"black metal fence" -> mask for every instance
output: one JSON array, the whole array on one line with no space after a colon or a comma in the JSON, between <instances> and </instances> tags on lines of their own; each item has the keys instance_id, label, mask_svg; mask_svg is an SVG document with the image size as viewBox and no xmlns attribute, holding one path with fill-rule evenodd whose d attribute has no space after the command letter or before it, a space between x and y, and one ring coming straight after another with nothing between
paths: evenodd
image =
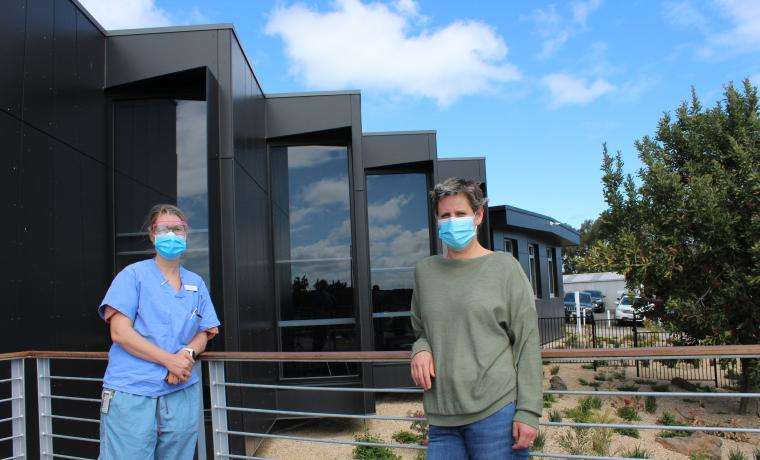
<instances>
[{"instance_id":1,"label":"black metal fence","mask_svg":"<svg viewBox=\"0 0 760 460\"><path fill-rule=\"evenodd\" d=\"M652 326L646 327L640 322L630 322L622 323L614 319L584 319L579 328L575 320L569 321L564 317L539 318L542 347L547 349L602 348L666 347L675 345L671 334ZM741 373L741 362L735 359L694 359L696 360L643 361L633 360L608 362L596 360L587 362L593 364L594 371L599 367L612 364L627 367L636 367L636 378L647 380L669 380L679 377L689 382L709 382L716 388L737 390L739 386L739 377Z\"/></svg>"}]
</instances>

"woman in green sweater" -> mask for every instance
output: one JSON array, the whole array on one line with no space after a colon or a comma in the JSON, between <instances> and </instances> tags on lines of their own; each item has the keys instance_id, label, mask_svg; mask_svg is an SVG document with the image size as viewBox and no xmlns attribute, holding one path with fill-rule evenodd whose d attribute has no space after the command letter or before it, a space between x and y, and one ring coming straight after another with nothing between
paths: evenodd
<instances>
[{"instance_id":1,"label":"woman in green sweater","mask_svg":"<svg viewBox=\"0 0 760 460\"><path fill-rule=\"evenodd\" d=\"M425 412L430 424L428 454L430 460L526 458L536 436L542 408L542 374L536 311L532 288L518 262L508 253L490 251L482 246L476 238L477 228L483 222L486 200L477 182L451 178L435 186L431 194L438 223L438 235L447 248L446 256L434 255L416 264L411 313L412 325L417 339L412 348L411 374L415 383L423 387Z\"/></svg>"}]
</instances>

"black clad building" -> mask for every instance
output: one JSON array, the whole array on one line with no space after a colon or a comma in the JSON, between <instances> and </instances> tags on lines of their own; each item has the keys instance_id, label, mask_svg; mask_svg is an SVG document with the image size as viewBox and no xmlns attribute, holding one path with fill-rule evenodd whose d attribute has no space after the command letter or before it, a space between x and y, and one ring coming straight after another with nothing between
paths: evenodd
<instances>
[{"instance_id":1,"label":"black clad building","mask_svg":"<svg viewBox=\"0 0 760 460\"><path fill-rule=\"evenodd\" d=\"M7 0L0 16L0 172L0 192L6 223L0 227L0 243L4 245L0 282L4 286L2 351L27 349L106 350L107 333L95 310L115 272L151 254L143 228L147 210L157 202L175 203L187 212L192 231L185 266L205 277L223 327L211 348L229 351L276 351L405 350L413 341L408 319L413 263L441 250L426 192L435 182L454 175L486 182L484 158L438 159L435 132L362 133L361 94L353 91L265 95L233 28L229 24L106 32L75 0ZM378 386L411 384L406 367L323 363L309 364L229 366L230 380ZM319 400L319 408L335 411L374 412L374 401L370 395L335 395L331 400L301 392L258 391L230 397L233 402L265 408L307 409ZM230 422L251 431L270 428L271 417L253 414ZM479 237L485 246L491 247L490 225L484 225Z\"/></svg>"}]
</instances>

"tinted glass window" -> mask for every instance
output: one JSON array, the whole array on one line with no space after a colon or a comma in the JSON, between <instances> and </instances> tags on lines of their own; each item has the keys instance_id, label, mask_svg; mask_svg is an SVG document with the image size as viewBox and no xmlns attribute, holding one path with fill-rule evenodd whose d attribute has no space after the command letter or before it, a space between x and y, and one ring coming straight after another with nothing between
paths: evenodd
<instances>
[{"instance_id":1,"label":"tinted glass window","mask_svg":"<svg viewBox=\"0 0 760 460\"><path fill-rule=\"evenodd\" d=\"M591 298L588 294L582 293L580 295L580 301L583 303L589 303L591 302Z\"/></svg>"},{"instance_id":2,"label":"tinted glass window","mask_svg":"<svg viewBox=\"0 0 760 460\"><path fill-rule=\"evenodd\" d=\"M275 240L275 264L283 351L332 351L356 349L356 331L352 277L350 203L348 152L345 146L294 146L270 148L270 154ZM358 370L356 365L332 366L325 363L317 363L308 366L294 365L283 366L284 377L309 377L354 374Z\"/></svg>"},{"instance_id":3,"label":"tinted glass window","mask_svg":"<svg viewBox=\"0 0 760 460\"><path fill-rule=\"evenodd\" d=\"M409 350L414 340L409 317L410 305L413 287L414 264L430 254L429 215L427 193L427 175L420 173L369 175L366 180L367 190L370 248L371 287L376 350Z\"/></svg>"},{"instance_id":4,"label":"tinted glass window","mask_svg":"<svg viewBox=\"0 0 760 460\"><path fill-rule=\"evenodd\" d=\"M186 268L199 274L210 288L208 214L207 126L205 101L157 99L142 101L119 101L115 103L114 116L115 183L116 193L116 235L117 269L120 270L131 263L154 256L154 251L144 227L146 217L151 207L160 203L175 204L186 213L190 230L188 237L188 248L181 262Z\"/></svg>"},{"instance_id":5,"label":"tinted glass window","mask_svg":"<svg viewBox=\"0 0 760 460\"><path fill-rule=\"evenodd\" d=\"M574 302L574 293L567 293L565 296L564 301L567 302Z\"/></svg>"}]
</instances>

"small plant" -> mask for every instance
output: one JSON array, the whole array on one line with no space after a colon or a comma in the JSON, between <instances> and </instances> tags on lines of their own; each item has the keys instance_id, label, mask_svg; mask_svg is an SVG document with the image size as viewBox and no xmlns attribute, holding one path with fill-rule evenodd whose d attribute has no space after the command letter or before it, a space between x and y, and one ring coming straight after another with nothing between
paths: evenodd
<instances>
[{"instance_id":1,"label":"small plant","mask_svg":"<svg viewBox=\"0 0 760 460\"><path fill-rule=\"evenodd\" d=\"M353 458L359 460L399 460L402 458L392 452L390 448L378 446L367 446L359 445L354 448L353 453ZM365 430L362 434L358 434L354 437L357 442L377 443L384 443L383 439Z\"/></svg>"},{"instance_id":2,"label":"small plant","mask_svg":"<svg viewBox=\"0 0 760 460\"><path fill-rule=\"evenodd\" d=\"M551 368L550 373L552 376L557 375L558 375L560 368L559 366L555 366Z\"/></svg>"},{"instance_id":3,"label":"small plant","mask_svg":"<svg viewBox=\"0 0 760 460\"><path fill-rule=\"evenodd\" d=\"M631 405L625 405L618 408L617 411L617 415L623 419L627 421L636 421L641 419L635 407Z\"/></svg>"},{"instance_id":4,"label":"small plant","mask_svg":"<svg viewBox=\"0 0 760 460\"><path fill-rule=\"evenodd\" d=\"M639 390L639 386L635 385L619 385L617 388L618 390L623 391L630 391L635 392Z\"/></svg>"},{"instance_id":5,"label":"small plant","mask_svg":"<svg viewBox=\"0 0 760 460\"><path fill-rule=\"evenodd\" d=\"M392 435L392 439L398 443L403 444L411 444L418 443L421 439L419 435L411 432L407 430L401 430L396 432Z\"/></svg>"},{"instance_id":6,"label":"small plant","mask_svg":"<svg viewBox=\"0 0 760 460\"><path fill-rule=\"evenodd\" d=\"M608 366L608 361L604 360L597 360L599 361L595 361L597 366L599 367Z\"/></svg>"},{"instance_id":7,"label":"small plant","mask_svg":"<svg viewBox=\"0 0 760 460\"><path fill-rule=\"evenodd\" d=\"M656 384L656 382L652 380L646 379L635 379L634 382L639 385L652 385Z\"/></svg>"},{"instance_id":8,"label":"small plant","mask_svg":"<svg viewBox=\"0 0 760 460\"><path fill-rule=\"evenodd\" d=\"M585 363L587 364L582 364L581 367L583 369L589 370L593 370L594 368L594 364L590 363Z\"/></svg>"},{"instance_id":9,"label":"small plant","mask_svg":"<svg viewBox=\"0 0 760 460\"><path fill-rule=\"evenodd\" d=\"M581 403L582 405L587 406L589 410L592 409L596 409L598 410L602 408L603 401L598 397L596 396L589 396L591 397L584 398Z\"/></svg>"},{"instance_id":10,"label":"small plant","mask_svg":"<svg viewBox=\"0 0 760 460\"><path fill-rule=\"evenodd\" d=\"M708 454L705 452L692 452L689 458L691 460L710 460L712 457Z\"/></svg>"},{"instance_id":11,"label":"small plant","mask_svg":"<svg viewBox=\"0 0 760 460\"><path fill-rule=\"evenodd\" d=\"M621 457L628 458L651 458L653 454L645 449L642 449L640 445L639 445L634 448L624 451L619 454Z\"/></svg>"},{"instance_id":12,"label":"small plant","mask_svg":"<svg viewBox=\"0 0 760 460\"><path fill-rule=\"evenodd\" d=\"M537 434L532 446L531 450L536 451L541 451L545 445L546 437L545 433L541 431L540 430Z\"/></svg>"},{"instance_id":13,"label":"small plant","mask_svg":"<svg viewBox=\"0 0 760 460\"><path fill-rule=\"evenodd\" d=\"M656 412L657 408L657 402L655 397L653 396L647 396L645 400L645 408L646 412L650 414L654 414Z\"/></svg>"},{"instance_id":14,"label":"small plant","mask_svg":"<svg viewBox=\"0 0 760 460\"><path fill-rule=\"evenodd\" d=\"M419 435L420 440L426 440L428 437L429 425L426 419L424 420L418 420L411 423L410 428L411 430ZM421 411L411 411L407 414L411 417L418 418L425 418L425 414Z\"/></svg>"},{"instance_id":15,"label":"small plant","mask_svg":"<svg viewBox=\"0 0 760 460\"><path fill-rule=\"evenodd\" d=\"M595 374L593 378L597 381L603 382L607 380L606 374L602 373L597 373L599 374Z\"/></svg>"},{"instance_id":16,"label":"small plant","mask_svg":"<svg viewBox=\"0 0 760 460\"><path fill-rule=\"evenodd\" d=\"M582 378L578 378L579 385L580 384L584 386L588 386L589 384L589 383L586 379Z\"/></svg>"},{"instance_id":17,"label":"small plant","mask_svg":"<svg viewBox=\"0 0 760 460\"><path fill-rule=\"evenodd\" d=\"M609 428L600 428L591 429L591 451L598 456L608 456L610 453L610 447L613 436L613 430ZM603 412L592 416L592 421L596 423L609 424L614 422L614 418L612 414L608 409Z\"/></svg>"},{"instance_id":18,"label":"small plant","mask_svg":"<svg viewBox=\"0 0 760 460\"><path fill-rule=\"evenodd\" d=\"M730 451L729 456L729 460L748 460L746 455L741 451L737 449L733 448Z\"/></svg>"},{"instance_id":19,"label":"small plant","mask_svg":"<svg viewBox=\"0 0 760 460\"><path fill-rule=\"evenodd\" d=\"M665 426L673 426L678 425L675 415L667 411L663 411L661 415L657 420L658 423Z\"/></svg>"},{"instance_id":20,"label":"small plant","mask_svg":"<svg viewBox=\"0 0 760 460\"><path fill-rule=\"evenodd\" d=\"M544 394L543 395L543 407L546 408L551 408L553 403L557 402L557 400L554 394L546 393Z\"/></svg>"},{"instance_id":21,"label":"small plant","mask_svg":"<svg viewBox=\"0 0 760 460\"><path fill-rule=\"evenodd\" d=\"M760 460L760 448L756 448L754 452L755 460Z\"/></svg>"},{"instance_id":22,"label":"small plant","mask_svg":"<svg viewBox=\"0 0 760 460\"><path fill-rule=\"evenodd\" d=\"M637 429L633 428L615 428L614 432L622 435L638 439L640 437L639 432Z\"/></svg>"},{"instance_id":23,"label":"small plant","mask_svg":"<svg viewBox=\"0 0 760 460\"><path fill-rule=\"evenodd\" d=\"M614 378L620 381L625 381L627 377L626 378L626 373L625 369L623 369L614 373Z\"/></svg>"},{"instance_id":24,"label":"small plant","mask_svg":"<svg viewBox=\"0 0 760 460\"><path fill-rule=\"evenodd\" d=\"M426 460L427 458L426 452L423 450L418 450L415 455L414 460Z\"/></svg>"},{"instance_id":25,"label":"small plant","mask_svg":"<svg viewBox=\"0 0 760 460\"><path fill-rule=\"evenodd\" d=\"M691 435L688 431L680 430L663 430L658 433L657 436L663 438L685 437L689 437Z\"/></svg>"},{"instance_id":26,"label":"small plant","mask_svg":"<svg viewBox=\"0 0 760 460\"><path fill-rule=\"evenodd\" d=\"M602 383L597 381L596 381L588 383L590 384L587 385L594 388L598 388L600 387Z\"/></svg>"},{"instance_id":27,"label":"small plant","mask_svg":"<svg viewBox=\"0 0 760 460\"><path fill-rule=\"evenodd\" d=\"M653 391L658 392L668 392L670 391L670 387L668 383L662 383L664 384L660 384L652 385L651 387Z\"/></svg>"},{"instance_id":28,"label":"small plant","mask_svg":"<svg viewBox=\"0 0 760 460\"><path fill-rule=\"evenodd\" d=\"M562 415L560 411L556 410L553 410L548 413L549 421L554 422L561 422L562 420Z\"/></svg>"},{"instance_id":29,"label":"small plant","mask_svg":"<svg viewBox=\"0 0 760 460\"><path fill-rule=\"evenodd\" d=\"M558 437L558 446L568 453L575 455L581 455L588 452L590 445L590 430L582 428L574 428L567 431Z\"/></svg>"},{"instance_id":30,"label":"small plant","mask_svg":"<svg viewBox=\"0 0 760 460\"><path fill-rule=\"evenodd\" d=\"M570 409L565 409L565 415L572 420L577 423L589 423L592 415L589 407L584 407L581 403L579 405Z\"/></svg>"}]
</instances>

